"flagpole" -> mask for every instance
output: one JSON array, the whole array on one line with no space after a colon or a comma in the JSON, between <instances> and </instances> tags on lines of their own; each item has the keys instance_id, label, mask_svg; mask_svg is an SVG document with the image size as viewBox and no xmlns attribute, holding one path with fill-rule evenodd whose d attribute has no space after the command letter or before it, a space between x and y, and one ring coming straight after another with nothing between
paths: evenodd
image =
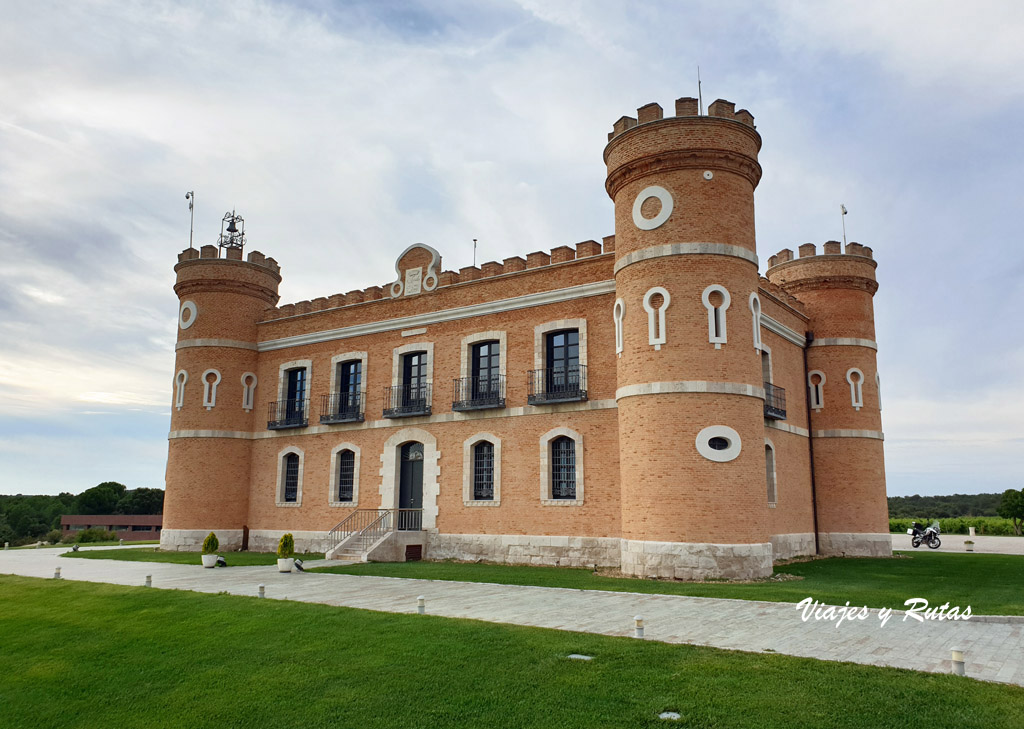
<instances>
[{"instance_id":1,"label":"flagpole","mask_svg":"<svg viewBox=\"0 0 1024 729\"><path fill-rule=\"evenodd\" d=\"M193 239L194 217L194 191L190 191L186 193L185 198L189 201L190 219L190 243L189 248L193 249Z\"/></svg>"},{"instance_id":2,"label":"flagpole","mask_svg":"<svg viewBox=\"0 0 1024 729\"><path fill-rule=\"evenodd\" d=\"M843 236L844 252L847 244L847 240L845 228L845 217L848 212L844 204L841 204L841 216L842 222Z\"/></svg>"},{"instance_id":3,"label":"flagpole","mask_svg":"<svg viewBox=\"0 0 1024 729\"><path fill-rule=\"evenodd\" d=\"M473 239L473 265L475 268L476 264L476 257L477 243L477 239Z\"/></svg>"}]
</instances>

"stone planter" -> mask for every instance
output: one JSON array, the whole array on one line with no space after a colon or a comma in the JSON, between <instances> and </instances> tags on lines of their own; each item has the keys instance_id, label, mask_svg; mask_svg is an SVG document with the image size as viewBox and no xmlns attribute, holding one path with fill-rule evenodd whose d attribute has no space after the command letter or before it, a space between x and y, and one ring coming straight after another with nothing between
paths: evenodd
<instances>
[{"instance_id":1,"label":"stone planter","mask_svg":"<svg viewBox=\"0 0 1024 729\"><path fill-rule=\"evenodd\" d=\"M292 572L294 565L294 558L285 558L283 559L278 559L277 562L279 572Z\"/></svg>"},{"instance_id":2,"label":"stone planter","mask_svg":"<svg viewBox=\"0 0 1024 729\"><path fill-rule=\"evenodd\" d=\"M202 558L202 563L205 568L214 568L218 559L218 555L214 554L204 554L200 557Z\"/></svg>"}]
</instances>

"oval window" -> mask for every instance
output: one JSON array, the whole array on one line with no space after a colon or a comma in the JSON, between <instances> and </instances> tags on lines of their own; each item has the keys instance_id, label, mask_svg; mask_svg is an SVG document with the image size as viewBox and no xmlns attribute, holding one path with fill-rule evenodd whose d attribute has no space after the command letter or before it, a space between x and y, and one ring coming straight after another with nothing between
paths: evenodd
<instances>
[{"instance_id":1,"label":"oval window","mask_svg":"<svg viewBox=\"0 0 1024 729\"><path fill-rule=\"evenodd\" d=\"M728 449L730 444L726 438L720 437L713 437L708 440L708 446L713 449L720 451Z\"/></svg>"}]
</instances>

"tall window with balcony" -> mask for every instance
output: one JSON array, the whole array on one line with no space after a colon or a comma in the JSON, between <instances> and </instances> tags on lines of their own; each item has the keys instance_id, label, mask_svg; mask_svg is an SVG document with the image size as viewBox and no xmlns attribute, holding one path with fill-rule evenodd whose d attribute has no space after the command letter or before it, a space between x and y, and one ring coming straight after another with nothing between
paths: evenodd
<instances>
[{"instance_id":1,"label":"tall window with balcony","mask_svg":"<svg viewBox=\"0 0 1024 729\"><path fill-rule=\"evenodd\" d=\"M385 397L386 407L384 415L389 418L418 415L429 415L431 411L430 402L430 384L427 379L428 357L427 351L406 353L402 356L400 369L401 383L386 389Z\"/></svg>"},{"instance_id":2,"label":"tall window with balcony","mask_svg":"<svg viewBox=\"0 0 1024 729\"><path fill-rule=\"evenodd\" d=\"M785 390L772 383L771 353L768 349L762 345L761 354L762 375L765 393L764 417L773 420L786 420L786 407Z\"/></svg>"},{"instance_id":3,"label":"tall window with balcony","mask_svg":"<svg viewBox=\"0 0 1024 729\"><path fill-rule=\"evenodd\" d=\"M330 423L360 421L364 420L362 398L362 362L358 360L351 360L338 363L335 375L337 389L335 393L324 396L321 411L321 423Z\"/></svg>"},{"instance_id":4,"label":"tall window with balcony","mask_svg":"<svg viewBox=\"0 0 1024 729\"><path fill-rule=\"evenodd\" d=\"M567 329L547 334L545 344L546 368L531 373L528 401L533 404L587 400L586 382L586 367L580 364L579 329Z\"/></svg>"},{"instance_id":5,"label":"tall window with balcony","mask_svg":"<svg viewBox=\"0 0 1024 729\"><path fill-rule=\"evenodd\" d=\"M505 387L504 378L500 370L500 343L496 340L477 343L473 345L470 352L471 377L456 379L453 403L453 410L469 410L505 407Z\"/></svg>"},{"instance_id":6,"label":"tall window with balcony","mask_svg":"<svg viewBox=\"0 0 1024 729\"><path fill-rule=\"evenodd\" d=\"M307 395L307 370L304 366L286 370L283 392L284 399L270 404L268 416L268 428L273 429L299 427L304 427L308 424L307 415L308 406Z\"/></svg>"}]
</instances>

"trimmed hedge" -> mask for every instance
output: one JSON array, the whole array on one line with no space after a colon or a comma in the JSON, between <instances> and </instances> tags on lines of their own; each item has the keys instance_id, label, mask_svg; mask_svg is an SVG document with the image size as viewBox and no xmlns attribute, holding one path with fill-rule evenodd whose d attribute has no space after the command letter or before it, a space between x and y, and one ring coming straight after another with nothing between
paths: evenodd
<instances>
[{"instance_id":1,"label":"trimmed hedge","mask_svg":"<svg viewBox=\"0 0 1024 729\"><path fill-rule=\"evenodd\" d=\"M977 535L991 536L996 535L1015 535L1013 525L1011 520L998 517L957 517L953 518L939 519L941 534L969 534L969 527L975 527ZM890 533L906 533L914 520L925 526L929 525L936 519L924 517L920 517L916 519L903 518L889 519Z\"/></svg>"}]
</instances>

